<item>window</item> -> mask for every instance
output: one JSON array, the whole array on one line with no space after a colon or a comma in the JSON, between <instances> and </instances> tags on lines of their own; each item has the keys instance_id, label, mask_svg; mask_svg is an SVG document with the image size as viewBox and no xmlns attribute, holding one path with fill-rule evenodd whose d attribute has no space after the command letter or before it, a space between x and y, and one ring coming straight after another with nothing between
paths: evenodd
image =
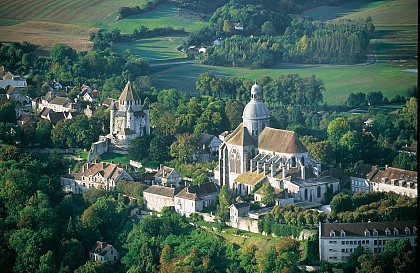
<instances>
[{"instance_id":1,"label":"window","mask_svg":"<svg viewBox=\"0 0 420 273\"><path fill-rule=\"evenodd\" d=\"M365 237L366 236L370 236L370 232L367 228L364 232Z\"/></svg>"},{"instance_id":2,"label":"window","mask_svg":"<svg viewBox=\"0 0 420 273\"><path fill-rule=\"evenodd\" d=\"M407 226L405 229L405 234L410 235L411 233L409 228Z\"/></svg>"},{"instance_id":3,"label":"window","mask_svg":"<svg viewBox=\"0 0 420 273\"><path fill-rule=\"evenodd\" d=\"M330 237L335 237L335 232L336 231L332 230L330 232Z\"/></svg>"},{"instance_id":4,"label":"window","mask_svg":"<svg viewBox=\"0 0 420 273\"><path fill-rule=\"evenodd\" d=\"M393 230L394 235L399 235L399 232L397 228L394 228L394 232Z\"/></svg>"},{"instance_id":5,"label":"window","mask_svg":"<svg viewBox=\"0 0 420 273\"><path fill-rule=\"evenodd\" d=\"M387 228L385 230L385 234L387 235L391 235L391 231Z\"/></svg>"},{"instance_id":6,"label":"window","mask_svg":"<svg viewBox=\"0 0 420 273\"><path fill-rule=\"evenodd\" d=\"M319 185L317 188L317 196L318 198L321 197L321 188Z\"/></svg>"},{"instance_id":7,"label":"window","mask_svg":"<svg viewBox=\"0 0 420 273\"><path fill-rule=\"evenodd\" d=\"M231 152L230 157L229 164L230 162L230 172L239 173L240 173L241 161L240 155L238 151L235 149L234 148Z\"/></svg>"},{"instance_id":8,"label":"window","mask_svg":"<svg viewBox=\"0 0 420 273\"><path fill-rule=\"evenodd\" d=\"M343 230L340 231L340 236L343 237L347 236L346 235L345 231Z\"/></svg>"},{"instance_id":9,"label":"window","mask_svg":"<svg viewBox=\"0 0 420 273\"><path fill-rule=\"evenodd\" d=\"M375 228L373 231L373 236L378 236L378 232Z\"/></svg>"},{"instance_id":10,"label":"window","mask_svg":"<svg viewBox=\"0 0 420 273\"><path fill-rule=\"evenodd\" d=\"M305 189L304 194L304 199L307 200L308 198L308 191L309 190Z\"/></svg>"}]
</instances>

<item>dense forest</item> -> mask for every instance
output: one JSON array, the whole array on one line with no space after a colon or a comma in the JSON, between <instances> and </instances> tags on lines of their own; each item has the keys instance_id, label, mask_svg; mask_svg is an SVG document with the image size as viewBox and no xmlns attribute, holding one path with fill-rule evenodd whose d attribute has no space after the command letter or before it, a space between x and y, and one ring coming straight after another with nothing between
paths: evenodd
<instances>
[{"instance_id":1,"label":"dense forest","mask_svg":"<svg viewBox=\"0 0 420 273\"><path fill-rule=\"evenodd\" d=\"M266 3L262 4L249 3L245 1L232 1L227 4L217 8L209 20L211 25L191 34L184 45L184 50L188 51L190 57L196 58L200 63L213 65L238 67L259 68L271 67L280 62L351 64L362 62L366 60L366 52L368 44L374 33L374 27L372 21L369 17L364 20L356 21L343 20L335 23L323 23L292 13L286 9L275 9L276 5L271 6ZM192 46L199 46L207 48L204 54L188 49ZM219 43L213 43L217 39Z\"/></svg>"}]
</instances>

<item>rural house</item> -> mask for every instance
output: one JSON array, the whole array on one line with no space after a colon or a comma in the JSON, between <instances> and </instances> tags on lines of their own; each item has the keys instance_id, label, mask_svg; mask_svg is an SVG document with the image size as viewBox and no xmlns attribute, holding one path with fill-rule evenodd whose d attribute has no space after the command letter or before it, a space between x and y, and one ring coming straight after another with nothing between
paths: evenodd
<instances>
[{"instance_id":1,"label":"rural house","mask_svg":"<svg viewBox=\"0 0 420 273\"><path fill-rule=\"evenodd\" d=\"M89 257L91 261L95 261L104 262L108 261L112 263L120 259L120 253L110 244L105 243L107 242L96 241L96 242L89 252Z\"/></svg>"}]
</instances>

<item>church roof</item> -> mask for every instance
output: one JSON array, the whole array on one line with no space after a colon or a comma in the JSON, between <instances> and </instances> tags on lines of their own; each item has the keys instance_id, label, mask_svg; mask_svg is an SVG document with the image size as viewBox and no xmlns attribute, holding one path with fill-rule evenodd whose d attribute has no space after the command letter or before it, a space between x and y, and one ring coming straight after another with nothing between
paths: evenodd
<instances>
[{"instance_id":1,"label":"church roof","mask_svg":"<svg viewBox=\"0 0 420 273\"><path fill-rule=\"evenodd\" d=\"M133 89L130 81L128 81L122 93L119 98L120 101L135 101L140 100L140 98L136 92Z\"/></svg>"},{"instance_id":2,"label":"church roof","mask_svg":"<svg viewBox=\"0 0 420 273\"><path fill-rule=\"evenodd\" d=\"M247 129L243 127L243 126L242 122L231 134L226 137L225 142L229 144L244 146L251 146L255 145L255 141L249 133Z\"/></svg>"},{"instance_id":3,"label":"church roof","mask_svg":"<svg viewBox=\"0 0 420 273\"><path fill-rule=\"evenodd\" d=\"M306 148L301 142L295 132L267 127L266 126L258 138L258 149L266 150L283 153L304 153L309 151Z\"/></svg>"},{"instance_id":4,"label":"church roof","mask_svg":"<svg viewBox=\"0 0 420 273\"><path fill-rule=\"evenodd\" d=\"M237 182L242 183L247 185L254 186L258 184L259 182L263 181L266 177L263 172L262 172L258 174L255 172L248 172L240 174L235 180L234 178L235 182Z\"/></svg>"}]
</instances>

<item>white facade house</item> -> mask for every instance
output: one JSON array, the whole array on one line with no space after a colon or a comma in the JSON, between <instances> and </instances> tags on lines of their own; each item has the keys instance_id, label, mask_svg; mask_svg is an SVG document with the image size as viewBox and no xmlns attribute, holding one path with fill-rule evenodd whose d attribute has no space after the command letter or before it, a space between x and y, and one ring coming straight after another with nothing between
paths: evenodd
<instances>
[{"instance_id":1,"label":"white facade house","mask_svg":"<svg viewBox=\"0 0 420 273\"><path fill-rule=\"evenodd\" d=\"M182 177L176 169L169 167L161 165L158 171L154 176L155 183L159 185L165 186L169 186L174 185L172 186L178 187L183 178Z\"/></svg>"},{"instance_id":2,"label":"white facade house","mask_svg":"<svg viewBox=\"0 0 420 273\"><path fill-rule=\"evenodd\" d=\"M134 180L124 169L115 164L105 162L95 163L88 163L83 166L81 171L75 174L71 173L66 176L61 177L61 182L63 191L68 192L78 193L82 193L88 189L91 188L103 189L108 191L112 189L116 186L118 182L124 179L132 181Z\"/></svg>"},{"instance_id":3,"label":"white facade house","mask_svg":"<svg viewBox=\"0 0 420 273\"><path fill-rule=\"evenodd\" d=\"M174 188L172 187L168 187L157 185L153 185L143 191L144 202L147 209L155 211L161 211L165 207L174 207L174 197L177 193L183 189L183 187Z\"/></svg>"},{"instance_id":4,"label":"white facade house","mask_svg":"<svg viewBox=\"0 0 420 273\"><path fill-rule=\"evenodd\" d=\"M188 216L192 213L197 212L201 212L204 208L214 206L217 204L217 200L219 188L218 185L213 182L203 183L203 184L188 186L184 187L181 191L174 196L174 201L175 209L179 214Z\"/></svg>"},{"instance_id":5,"label":"white facade house","mask_svg":"<svg viewBox=\"0 0 420 273\"><path fill-rule=\"evenodd\" d=\"M277 129L269 127L270 118L268 110L263 101L260 87L255 83L251 89L251 100L245 107L243 113L243 122L231 133L223 134L222 143L219 147L219 164L215 172L215 179L220 186L225 185L236 195L250 195L258 185L268 182L276 189L287 189L289 194L293 195L296 203L304 201L322 203L328 189L336 193L339 189L339 180L330 176L321 176L321 164L310 157L306 148L301 142L295 132L286 130Z\"/></svg>"},{"instance_id":6,"label":"white facade house","mask_svg":"<svg viewBox=\"0 0 420 273\"><path fill-rule=\"evenodd\" d=\"M413 249L417 248L417 220L409 220L405 221L375 222L341 223L319 223L319 253L321 261L334 262L344 262L351 253L359 246L365 247L373 254L380 254L386 247L386 243L391 240L408 239Z\"/></svg>"},{"instance_id":7,"label":"white facade house","mask_svg":"<svg viewBox=\"0 0 420 273\"><path fill-rule=\"evenodd\" d=\"M233 222L237 222L239 221L239 217L247 217L249 213L250 209L250 208L249 204L245 202L240 202L242 203L235 203L233 204L229 207L230 211L230 221Z\"/></svg>"},{"instance_id":8,"label":"white facade house","mask_svg":"<svg viewBox=\"0 0 420 273\"><path fill-rule=\"evenodd\" d=\"M369 165L364 164L360 164L356 166L354 170L350 176L351 182L351 190L353 193L358 192L368 192L372 190L370 180L377 171L377 168Z\"/></svg>"},{"instance_id":9,"label":"white facade house","mask_svg":"<svg viewBox=\"0 0 420 273\"><path fill-rule=\"evenodd\" d=\"M120 254L112 245L105 242L96 241L96 242L89 252L89 257L91 261L95 261L104 262L108 261L112 263L113 263L120 259Z\"/></svg>"},{"instance_id":10,"label":"white facade house","mask_svg":"<svg viewBox=\"0 0 420 273\"><path fill-rule=\"evenodd\" d=\"M417 198L418 191L417 186L417 172L390 167L387 167L384 171L378 170L373 176L370 181L372 190L374 191L389 192L391 191L399 194L408 196L412 198Z\"/></svg>"}]
</instances>

